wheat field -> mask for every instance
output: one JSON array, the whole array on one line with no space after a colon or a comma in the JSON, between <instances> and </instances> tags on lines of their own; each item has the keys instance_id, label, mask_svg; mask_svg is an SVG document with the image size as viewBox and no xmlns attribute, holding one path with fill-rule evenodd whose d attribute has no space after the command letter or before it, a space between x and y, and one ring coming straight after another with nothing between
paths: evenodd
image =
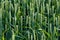
<instances>
[{"instance_id":1,"label":"wheat field","mask_svg":"<svg viewBox=\"0 0 60 40\"><path fill-rule=\"evenodd\" d=\"M60 0L0 0L0 40L60 40Z\"/></svg>"}]
</instances>

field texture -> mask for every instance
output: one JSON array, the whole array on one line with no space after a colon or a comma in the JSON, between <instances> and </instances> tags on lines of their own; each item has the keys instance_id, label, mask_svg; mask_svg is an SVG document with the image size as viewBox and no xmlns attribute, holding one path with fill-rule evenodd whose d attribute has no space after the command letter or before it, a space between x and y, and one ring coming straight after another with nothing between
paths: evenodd
<instances>
[{"instance_id":1,"label":"field texture","mask_svg":"<svg viewBox=\"0 0 60 40\"><path fill-rule=\"evenodd\" d=\"M60 40L60 0L0 0L0 40Z\"/></svg>"}]
</instances>

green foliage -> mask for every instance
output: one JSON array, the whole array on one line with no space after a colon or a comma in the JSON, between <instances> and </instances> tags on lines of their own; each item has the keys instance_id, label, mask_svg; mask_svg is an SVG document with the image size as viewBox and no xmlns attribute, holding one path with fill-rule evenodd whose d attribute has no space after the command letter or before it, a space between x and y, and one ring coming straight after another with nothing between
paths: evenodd
<instances>
[{"instance_id":1,"label":"green foliage","mask_svg":"<svg viewBox=\"0 0 60 40\"><path fill-rule=\"evenodd\" d=\"M60 36L60 0L0 0L0 40L60 40L59 38Z\"/></svg>"}]
</instances>

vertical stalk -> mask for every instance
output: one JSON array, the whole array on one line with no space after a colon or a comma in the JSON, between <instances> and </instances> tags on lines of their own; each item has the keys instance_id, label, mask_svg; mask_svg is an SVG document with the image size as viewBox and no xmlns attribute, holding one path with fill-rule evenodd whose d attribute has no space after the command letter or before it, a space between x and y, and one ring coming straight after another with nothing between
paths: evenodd
<instances>
[{"instance_id":1,"label":"vertical stalk","mask_svg":"<svg viewBox=\"0 0 60 40\"><path fill-rule=\"evenodd\" d=\"M31 35L31 40L33 40L33 35Z\"/></svg>"},{"instance_id":2,"label":"vertical stalk","mask_svg":"<svg viewBox=\"0 0 60 40\"><path fill-rule=\"evenodd\" d=\"M41 40L45 40L45 34L43 33L41 37L42 37Z\"/></svg>"},{"instance_id":3,"label":"vertical stalk","mask_svg":"<svg viewBox=\"0 0 60 40\"><path fill-rule=\"evenodd\" d=\"M34 40L36 40L36 35L35 30L33 30Z\"/></svg>"},{"instance_id":4,"label":"vertical stalk","mask_svg":"<svg viewBox=\"0 0 60 40\"><path fill-rule=\"evenodd\" d=\"M2 33L3 29L2 25L3 27L2 22L2 16L3 10L4 9L0 8L0 39L2 36L2 40L4 40L4 33ZM2 34L2 35L1 36L1 34Z\"/></svg>"},{"instance_id":5,"label":"vertical stalk","mask_svg":"<svg viewBox=\"0 0 60 40\"><path fill-rule=\"evenodd\" d=\"M18 36L18 25L16 25L16 33Z\"/></svg>"},{"instance_id":6,"label":"vertical stalk","mask_svg":"<svg viewBox=\"0 0 60 40\"><path fill-rule=\"evenodd\" d=\"M52 40L52 24L50 22L50 28L51 40Z\"/></svg>"},{"instance_id":7,"label":"vertical stalk","mask_svg":"<svg viewBox=\"0 0 60 40\"><path fill-rule=\"evenodd\" d=\"M46 4L47 9L47 13L48 17L47 15L48 21L48 33L50 33L49 22L49 12L50 8L49 10L49 4ZM51 40L49 38L46 39Z\"/></svg>"},{"instance_id":8,"label":"vertical stalk","mask_svg":"<svg viewBox=\"0 0 60 40\"><path fill-rule=\"evenodd\" d=\"M15 40L15 34L13 28L12 31L12 40Z\"/></svg>"},{"instance_id":9,"label":"vertical stalk","mask_svg":"<svg viewBox=\"0 0 60 40\"><path fill-rule=\"evenodd\" d=\"M30 40L30 32L28 31L27 30L28 34L28 40Z\"/></svg>"},{"instance_id":10,"label":"vertical stalk","mask_svg":"<svg viewBox=\"0 0 60 40\"><path fill-rule=\"evenodd\" d=\"M4 38L4 32L2 35L2 40L6 40Z\"/></svg>"},{"instance_id":11,"label":"vertical stalk","mask_svg":"<svg viewBox=\"0 0 60 40\"><path fill-rule=\"evenodd\" d=\"M23 17L21 15L21 30L22 32L23 21Z\"/></svg>"},{"instance_id":12,"label":"vertical stalk","mask_svg":"<svg viewBox=\"0 0 60 40\"><path fill-rule=\"evenodd\" d=\"M31 29L31 17L29 17L29 26Z\"/></svg>"}]
</instances>

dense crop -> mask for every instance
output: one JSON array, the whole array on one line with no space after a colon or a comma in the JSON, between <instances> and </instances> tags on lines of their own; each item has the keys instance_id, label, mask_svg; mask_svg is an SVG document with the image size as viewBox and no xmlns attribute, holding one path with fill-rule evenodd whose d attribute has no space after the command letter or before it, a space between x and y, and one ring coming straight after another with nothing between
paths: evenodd
<instances>
[{"instance_id":1,"label":"dense crop","mask_svg":"<svg viewBox=\"0 0 60 40\"><path fill-rule=\"evenodd\" d=\"M60 40L59 37L60 39L60 0L0 0L0 40Z\"/></svg>"}]
</instances>

